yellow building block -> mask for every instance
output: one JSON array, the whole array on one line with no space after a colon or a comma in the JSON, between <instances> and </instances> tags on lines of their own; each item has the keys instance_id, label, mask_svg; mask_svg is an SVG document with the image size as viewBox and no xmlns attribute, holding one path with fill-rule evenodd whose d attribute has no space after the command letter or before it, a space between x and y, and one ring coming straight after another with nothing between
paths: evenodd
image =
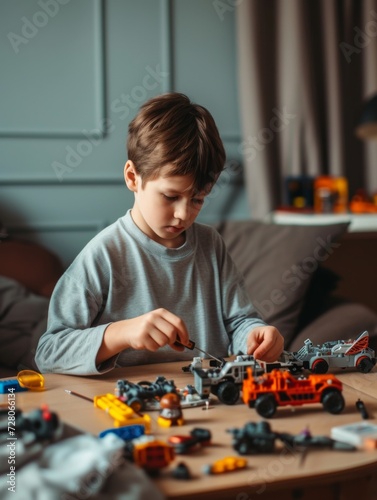
<instances>
[{"instance_id":1,"label":"yellow building block","mask_svg":"<svg viewBox=\"0 0 377 500\"><path fill-rule=\"evenodd\" d=\"M146 433L150 433L151 425L151 420L150 416L145 414L143 415L137 413L130 407L120 400L114 395L110 393L103 395L95 396L93 400L94 402L94 406L103 410L111 416L114 420L114 427L122 427L120 426L139 424L144 425Z\"/></svg>"}]
</instances>

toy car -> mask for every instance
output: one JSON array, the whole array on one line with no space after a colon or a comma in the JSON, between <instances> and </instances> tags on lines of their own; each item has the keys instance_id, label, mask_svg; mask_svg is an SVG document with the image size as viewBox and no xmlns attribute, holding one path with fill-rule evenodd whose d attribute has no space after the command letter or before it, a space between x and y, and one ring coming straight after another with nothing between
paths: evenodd
<instances>
[{"instance_id":1,"label":"toy car","mask_svg":"<svg viewBox=\"0 0 377 500\"><path fill-rule=\"evenodd\" d=\"M255 409L263 418L270 418L275 414L277 406L297 406L307 404L322 403L324 409L333 414L340 413L344 408L345 403L342 393L342 382L332 374L323 375L309 375L308 377L296 378L288 371L283 371L276 369L269 373L265 373L259 376L254 376L250 368L247 368L247 377L243 382L242 396L244 403Z\"/></svg>"},{"instance_id":2,"label":"toy car","mask_svg":"<svg viewBox=\"0 0 377 500\"><path fill-rule=\"evenodd\" d=\"M294 355L296 359L302 361L303 367L308 369L315 373L326 373L329 368L355 368L362 373L366 373L370 372L376 363L375 352L368 347L369 343L369 333L365 331L355 340L343 340L326 342L320 346L315 346L308 338L305 342L303 347L298 351Z\"/></svg>"},{"instance_id":3,"label":"toy car","mask_svg":"<svg viewBox=\"0 0 377 500\"><path fill-rule=\"evenodd\" d=\"M240 399L240 392L244 378L246 377L246 370L249 366L255 371L260 372L260 367L252 355L239 355L232 361L226 362L223 366L211 368L202 368L198 360L191 370L194 376L194 381L195 387L200 397L207 398L212 394L216 395L221 402L228 405L234 405Z\"/></svg>"},{"instance_id":4,"label":"toy car","mask_svg":"<svg viewBox=\"0 0 377 500\"><path fill-rule=\"evenodd\" d=\"M151 400L157 401L156 400L169 393L177 393L177 388L173 380L168 380L163 376L158 376L154 382L143 381L136 383L126 380L117 380L117 393L120 400L124 402L136 412L146 409L146 403Z\"/></svg>"},{"instance_id":5,"label":"toy car","mask_svg":"<svg viewBox=\"0 0 377 500\"><path fill-rule=\"evenodd\" d=\"M367 373L371 371L376 363L375 352L369 346L369 335L368 331L364 331L356 340L345 340L329 341L315 346L311 340L307 339L302 347L296 352L283 351L277 363L264 363L263 365L266 371L270 371L275 368L288 368L293 373L297 373L303 369L307 369L315 373L321 374L326 373L331 368L342 368L340 369L354 368L363 373Z\"/></svg>"}]
</instances>

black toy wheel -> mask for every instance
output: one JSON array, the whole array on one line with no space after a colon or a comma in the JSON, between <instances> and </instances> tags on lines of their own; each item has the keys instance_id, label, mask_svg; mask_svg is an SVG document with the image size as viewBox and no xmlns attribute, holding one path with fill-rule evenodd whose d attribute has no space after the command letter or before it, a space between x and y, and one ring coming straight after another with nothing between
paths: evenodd
<instances>
[{"instance_id":1,"label":"black toy wheel","mask_svg":"<svg viewBox=\"0 0 377 500\"><path fill-rule=\"evenodd\" d=\"M218 387L217 396L220 401L225 404L230 405L234 405L239 400L240 394L240 390L238 386L232 382L229 381L221 383Z\"/></svg>"},{"instance_id":2,"label":"black toy wheel","mask_svg":"<svg viewBox=\"0 0 377 500\"><path fill-rule=\"evenodd\" d=\"M327 411L332 414L338 414L344 409L345 403L343 396L340 391L335 389L331 389L326 391L323 395L322 400L323 408Z\"/></svg>"},{"instance_id":3,"label":"black toy wheel","mask_svg":"<svg viewBox=\"0 0 377 500\"><path fill-rule=\"evenodd\" d=\"M142 400L139 398L134 397L129 400L127 400L126 404L132 408L134 412L138 413L142 410L144 405Z\"/></svg>"},{"instance_id":4,"label":"black toy wheel","mask_svg":"<svg viewBox=\"0 0 377 500\"><path fill-rule=\"evenodd\" d=\"M367 357L363 357L358 360L357 365L356 367L359 372L364 373L369 373L372 369L374 365L372 361Z\"/></svg>"},{"instance_id":5,"label":"black toy wheel","mask_svg":"<svg viewBox=\"0 0 377 500\"><path fill-rule=\"evenodd\" d=\"M277 406L276 401L273 395L271 394L264 394L260 396L256 400L255 404L255 408L259 415L260 415L265 418L270 418L275 414Z\"/></svg>"},{"instance_id":6,"label":"black toy wheel","mask_svg":"<svg viewBox=\"0 0 377 500\"><path fill-rule=\"evenodd\" d=\"M328 364L325 360L321 359L319 359L314 361L312 366L311 371L316 374L323 374L327 373L329 365Z\"/></svg>"}]
</instances>

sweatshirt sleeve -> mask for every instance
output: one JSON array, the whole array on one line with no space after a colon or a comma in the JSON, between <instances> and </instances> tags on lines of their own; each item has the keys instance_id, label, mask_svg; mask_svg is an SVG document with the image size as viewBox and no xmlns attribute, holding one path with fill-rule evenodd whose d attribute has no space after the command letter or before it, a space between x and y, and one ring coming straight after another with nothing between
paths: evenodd
<instances>
[{"instance_id":1,"label":"sweatshirt sleeve","mask_svg":"<svg viewBox=\"0 0 377 500\"><path fill-rule=\"evenodd\" d=\"M92 326L101 309L102 305L99 301L91 292L82 280L78 280L70 274L66 272L59 281L51 298L49 309L47 329L40 339L37 348L35 359L38 368L43 372L65 373L79 375L92 375L102 373L113 368L116 360L116 356L97 367L95 363L96 356L102 342L103 336L108 324L103 324L96 326Z\"/></svg>"},{"instance_id":2,"label":"sweatshirt sleeve","mask_svg":"<svg viewBox=\"0 0 377 500\"><path fill-rule=\"evenodd\" d=\"M267 324L261 319L246 290L243 277L237 268L229 254L221 237L219 236L220 239L218 256L220 268L222 304L224 324L230 339L230 343L229 354L246 353L247 338L249 334L254 328Z\"/></svg>"}]
</instances>

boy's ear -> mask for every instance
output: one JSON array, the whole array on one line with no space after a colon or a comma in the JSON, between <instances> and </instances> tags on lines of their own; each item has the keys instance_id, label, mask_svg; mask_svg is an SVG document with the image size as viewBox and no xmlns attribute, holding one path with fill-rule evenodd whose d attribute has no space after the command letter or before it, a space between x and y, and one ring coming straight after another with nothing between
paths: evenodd
<instances>
[{"instance_id":1,"label":"boy's ear","mask_svg":"<svg viewBox=\"0 0 377 500\"><path fill-rule=\"evenodd\" d=\"M131 191L136 192L137 190L139 180L134 163L130 160L128 160L125 165L124 170L124 176L125 182L127 186Z\"/></svg>"}]
</instances>

